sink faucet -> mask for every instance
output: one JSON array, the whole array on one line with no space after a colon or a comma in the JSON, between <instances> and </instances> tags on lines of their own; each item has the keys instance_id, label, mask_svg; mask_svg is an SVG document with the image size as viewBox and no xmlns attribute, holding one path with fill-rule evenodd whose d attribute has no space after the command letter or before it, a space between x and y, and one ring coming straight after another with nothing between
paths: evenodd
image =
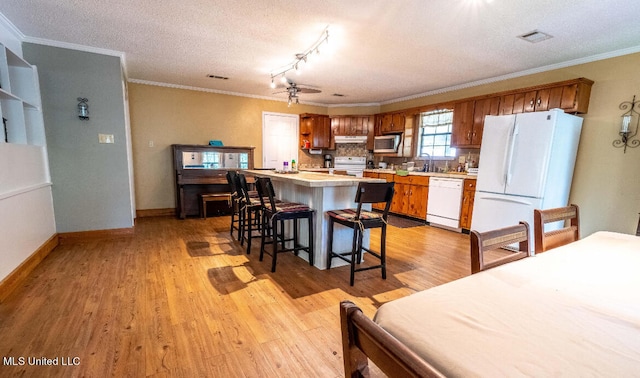
<instances>
[{"instance_id":1,"label":"sink faucet","mask_svg":"<svg viewBox=\"0 0 640 378\"><path fill-rule=\"evenodd\" d=\"M428 172L433 171L432 160L432 156L430 154L426 153L425 153L429 158L429 163L424 165L426 165L425 173L426 172Z\"/></svg>"}]
</instances>

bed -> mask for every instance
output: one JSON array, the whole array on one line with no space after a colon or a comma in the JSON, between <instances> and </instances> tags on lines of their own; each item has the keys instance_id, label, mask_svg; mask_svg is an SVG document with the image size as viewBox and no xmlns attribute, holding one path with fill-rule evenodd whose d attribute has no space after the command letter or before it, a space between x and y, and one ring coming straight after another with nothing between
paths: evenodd
<instances>
[{"instance_id":1,"label":"bed","mask_svg":"<svg viewBox=\"0 0 640 378\"><path fill-rule=\"evenodd\" d=\"M380 307L372 320L365 316L356 305L348 301L341 302L345 377L367 376L369 359L390 376L578 376L631 376L640 373L640 237L610 232L598 232L583 239L548 252L501 266L387 303Z\"/></svg>"}]
</instances>

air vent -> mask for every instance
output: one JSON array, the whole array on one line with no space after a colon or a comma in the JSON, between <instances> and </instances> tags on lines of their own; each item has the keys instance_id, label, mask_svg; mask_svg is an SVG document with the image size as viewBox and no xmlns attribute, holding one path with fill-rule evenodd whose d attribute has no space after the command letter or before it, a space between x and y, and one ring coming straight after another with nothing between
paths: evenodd
<instances>
[{"instance_id":1,"label":"air vent","mask_svg":"<svg viewBox=\"0 0 640 378\"><path fill-rule=\"evenodd\" d=\"M553 38L552 36L543 32L536 30L535 30L528 33L518 36L518 38L522 39L531 43L537 43L548 39Z\"/></svg>"},{"instance_id":2,"label":"air vent","mask_svg":"<svg viewBox=\"0 0 640 378\"><path fill-rule=\"evenodd\" d=\"M331 95L333 96L340 97L344 97L345 95L343 94L335 93Z\"/></svg>"},{"instance_id":3,"label":"air vent","mask_svg":"<svg viewBox=\"0 0 640 378\"><path fill-rule=\"evenodd\" d=\"M227 80L230 78L222 76L221 76L210 74L208 74L207 77L215 79L223 80Z\"/></svg>"}]
</instances>

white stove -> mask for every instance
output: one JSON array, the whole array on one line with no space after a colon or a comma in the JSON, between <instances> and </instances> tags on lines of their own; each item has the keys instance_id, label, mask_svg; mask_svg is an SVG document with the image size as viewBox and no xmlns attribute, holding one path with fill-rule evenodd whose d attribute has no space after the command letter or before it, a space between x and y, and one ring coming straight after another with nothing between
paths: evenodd
<instances>
[{"instance_id":1,"label":"white stove","mask_svg":"<svg viewBox=\"0 0 640 378\"><path fill-rule=\"evenodd\" d=\"M349 175L359 177L363 177L363 172L366 167L366 157L334 157L334 168L337 170L346 170L348 176Z\"/></svg>"}]
</instances>

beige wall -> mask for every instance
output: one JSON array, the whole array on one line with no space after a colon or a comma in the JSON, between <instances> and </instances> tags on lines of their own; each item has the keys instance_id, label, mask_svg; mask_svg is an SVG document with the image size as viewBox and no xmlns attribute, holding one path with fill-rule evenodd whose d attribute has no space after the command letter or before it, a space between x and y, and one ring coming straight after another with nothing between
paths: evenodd
<instances>
[{"instance_id":1,"label":"beige wall","mask_svg":"<svg viewBox=\"0 0 640 378\"><path fill-rule=\"evenodd\" d=\"M137 209L162 209L175 207L175 194L171 144L207 144L211 139L222 140L226 146L255 146L255 167L261 167L262 151L262 111L293 114L306 113L315 113L326 114L327 108L300 104L289 108L285 102L264 100L205 92L129 83L129 91L136 200ZM153 147L149 147L149 141L153 141Z\"/></svg>"},{"instance_id":2,"label":"beige wall","mask_svg":"<svg viewBox=\"0 0 640 378\"><path fill-rule=\"evenodd\" d=\"M581 77L585 77L595 81L592 91L589 113L585 116L570 201L581 206L583 236L598 230L609 230L634 234L640 210L640 148L628 149L626 153L612 146L613 140L618 137L617 131L622 111L617 107L622 101L630 101L634 94L640 97L640 78L637 74L637 68L640 64L640 53L566 68L438 95L380 106L350 107L318 107L299 105L288 109L286 103L192 91L135 84L130 84L130 96L137 209L171 208L175 206L170 147L174 143L206 143L211 139L222 139L226 145L256 145L256 166L261 160L261 121L262 111L289 113L316 113L333 115L348 114L370 114L449 101L466 97ZM150 140L154 140L155 148L147 147Z\"/></svg>"}]
</instances>

